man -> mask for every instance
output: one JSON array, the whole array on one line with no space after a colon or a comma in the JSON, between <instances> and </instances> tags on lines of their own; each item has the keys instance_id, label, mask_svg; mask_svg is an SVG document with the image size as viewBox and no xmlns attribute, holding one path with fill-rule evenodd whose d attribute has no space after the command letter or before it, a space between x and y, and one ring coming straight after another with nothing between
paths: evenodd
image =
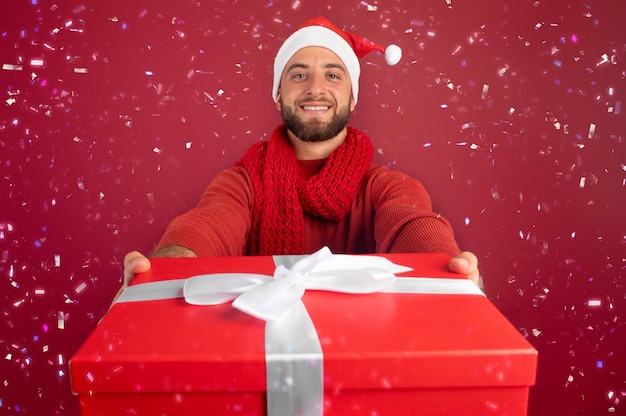
<instances>
[{"instance_id":1,"label":"man","mask_svg":"<svg viewBox=\"0 0 626 416\"><path fill-rule=\"evenodd\" d=\"M207 188L195 208L173 220L153 253L153 257L179 257L243 255L308 254L326 245L335 253L441 252L450 254L449 270L463 274L478 284L479 275L476 255L459 251L449 222L432 211L430 198L419 182L405 175L372 163L373 149L369 139L356 129L346 126L358 99L359 57L372 50L384 51L382 47L338 28L324 18L316 18L306 22L283 43L275 59L273 97L284 123L273 132L268 142L254 144L235 166L217 175ZM125 257L123 290L137 273L148 270L151 262L140 253L132 252ZM388 63L398 60L398 48L387 47Z\"/></svg>"}]
</instances>

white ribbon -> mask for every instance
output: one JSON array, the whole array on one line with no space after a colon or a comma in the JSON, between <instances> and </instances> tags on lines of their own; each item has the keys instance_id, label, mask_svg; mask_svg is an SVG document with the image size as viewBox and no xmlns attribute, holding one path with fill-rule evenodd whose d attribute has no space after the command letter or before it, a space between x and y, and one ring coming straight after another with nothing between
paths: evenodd
<instances>
[{"instance_id":1,"label":"white ribbon","mask_svg":"<svg viewBox=\"0 0 626 416\"><path fill-rule=\"evenodd\" d=\"M310 255L303 257L289 268L281 264L276 268L273 276L254 274L212 274L195 276L185 280L183 294L186 302L196 305L214 305L234 300L232 304L235 308L260 319L275 322L285 315L302 297L306 290L322 290L358 294L363 294L381 291L391 286L396 279L395 273L410 272L411 268L395 264L381 256L364 256L334 255L325 247Z\"/></svg>"}]
</instances>

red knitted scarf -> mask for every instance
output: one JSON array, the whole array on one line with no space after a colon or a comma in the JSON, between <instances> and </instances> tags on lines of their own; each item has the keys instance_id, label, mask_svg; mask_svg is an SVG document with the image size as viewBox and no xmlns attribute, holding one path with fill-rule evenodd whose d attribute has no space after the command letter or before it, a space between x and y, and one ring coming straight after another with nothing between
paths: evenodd
<instances>
[{"instance_id":1,"label":"red knitted scarf","mask_svg":"<svg viewBox=\"0 0 626 416\"><path fill-rule=\"evenodd\" d=\"M355 197L361 180L370 167L373 159L373 150L370 140L362 133L355 129L349 127L347 136L343 144L333 152L320 172L307 179L295 158L294 151L289 142L286 129L283 124L273 132L269 141L253 145L238 163L247 170L251 178L254 196L250 233L248 239L248 255L303 254L304 232L304 212L338 222L348 213Z\"/></svg>"}]
</instances>

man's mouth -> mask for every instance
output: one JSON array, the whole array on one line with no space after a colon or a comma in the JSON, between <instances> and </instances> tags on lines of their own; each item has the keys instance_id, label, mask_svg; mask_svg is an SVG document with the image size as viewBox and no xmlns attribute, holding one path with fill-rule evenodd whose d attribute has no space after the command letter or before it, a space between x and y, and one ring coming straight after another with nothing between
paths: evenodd
<instances>
[{"instance_id":1,"label":"man's mouth","mask_svg":"<svg viewBox=\"0 0 626 416\"><path fill-rule=\"evenodd\" d=\"M325 111L329 109L329 106L318 105L314 106L310 105L305 105L301 108L306 111Z\"/></svg>"}]
</instances>

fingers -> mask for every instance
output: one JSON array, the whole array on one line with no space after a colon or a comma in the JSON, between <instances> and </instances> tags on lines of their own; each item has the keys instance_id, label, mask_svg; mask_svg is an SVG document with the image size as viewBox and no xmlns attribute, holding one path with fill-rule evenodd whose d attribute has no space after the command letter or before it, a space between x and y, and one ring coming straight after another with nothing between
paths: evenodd
<instances>
[{"instance_id":1,"label":"fingers","mask_svg":"<svg viewBox=\"0 0 626 416\"><path fill-rule=\"evenodd\" d=\"M139 252L137 251L131 251L125 256L124 261L124 278L123 287L128 286L133 279L136 274L144 272L150 269L151 265L149 259Z\"/></svg>"},{"instance_id":2,"label":"fingers","mask_svg":"<svg viewBox=\"0 0 626 416\"><path fill-rule=\"evenodd\" d=\"M109 308L110 309L128 286L136 274L144 272L150 269L151 265L149 259L139 252L137 251L132 251L127 254L124 259L124 269L123 273L124 279L122 285L114 297ZM98 324L102 321L102 317Z\"/></svg>"},{"instance_id":3,"label":"fingers","mask_svg":"<svg viewBox=\"0 0 626 416\"><path fill-rule=\"evenodd\" d=\"M454 272L466 275L469 279L473 281L476 285L480 287L480 275L478 267L478 258L472 253L468 251L465 251L452 258L449 263L449 269Z\"/></svg>"},{"instance_id":4,"label":"fingers","mask_svg":"<svg viewBox=\"0 0 626 416\"><path fill-rule=\"evenodd\" d=\"M465 274L469 274L477 270L478 263L478 259L473 253L465 251L452 258L449 263L449 267L451 271L458 273Z\"/></svg>"},{"instance_id":5,"label":"fingers","mask_svg":"<svg viewBox=\"0 0 626 416\"><path fill-rule=\"evenodd\" d=\"M123 272L124 280L120 288L114 297L109 307L109 311L128 286L136 274L144 272L150 269L151 265L150 260L138 251L131 251L124 257L124 268ZM104 318L101 318L98 323L99 325Z\"/></svg>"}]
</instances>

